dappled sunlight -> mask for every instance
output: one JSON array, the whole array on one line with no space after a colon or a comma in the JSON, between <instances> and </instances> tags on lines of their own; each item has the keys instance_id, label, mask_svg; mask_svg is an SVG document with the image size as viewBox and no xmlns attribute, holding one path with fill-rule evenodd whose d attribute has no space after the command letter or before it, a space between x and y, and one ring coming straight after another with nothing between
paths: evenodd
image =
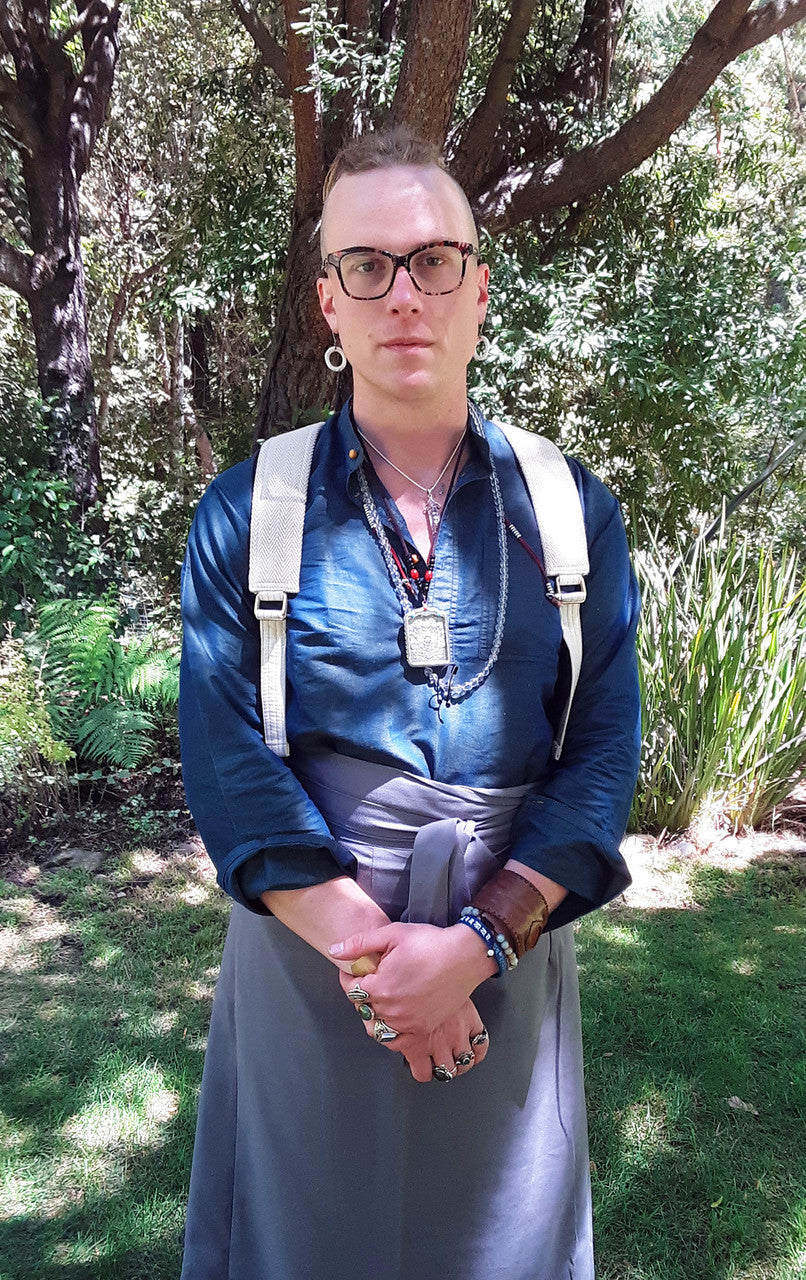
<instances>
[{"instance_id":1,"label":"dappled sunlight","mask_svg":"<svg viewBox=\"0 0 806 1280\"><path fill-rule=\"evenodd\" d=\"M660 1090L652 1090L644 1097L630 1104L616 1121L624 1158L640 1166L644 1165L659 1153L671 1151L671 1145L666 1109L666 1098Z\"/></svg>"},{"instance_id":2,"label":"dappled sunlight","mask_svg":"<svg viewBox=\"0 0 806 1280\"><path fill-rule=\"evenodd\" d=\"M148 849L141 849L131 855L130 860L131 869L134 875L152 877L164 873L164 859L152 850Z\"/></svg>"}]
</instances>

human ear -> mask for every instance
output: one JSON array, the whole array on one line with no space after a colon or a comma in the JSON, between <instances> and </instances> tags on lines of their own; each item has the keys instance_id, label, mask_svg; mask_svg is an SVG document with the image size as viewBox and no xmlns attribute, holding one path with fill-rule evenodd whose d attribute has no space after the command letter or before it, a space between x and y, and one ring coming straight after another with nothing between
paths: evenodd
<instances>
[{"instance_id":1,"label":"human ear","mask_svg":"<svg viewBox=\"0 0 806 1280\"><path fill-rule=\"evenodd\" d=\"M338 327L333 300L333 290L331 282L327 276L320 276L316 282L318 297L321 311L328 325L334 334L338 332Z\"/></svg>"},{"instance_id":2,"label":"human ear","mask_svg":"<svg viewBox=\"0 0 806 1280\"><path fill-rule=\"evenodd\" d=\"M483 324L486 316L489 299L489 266L485 263L479 263L477 269L477 286L478 290L477 305L477 312L479 327Z\"/></svg>"}]
</instances>

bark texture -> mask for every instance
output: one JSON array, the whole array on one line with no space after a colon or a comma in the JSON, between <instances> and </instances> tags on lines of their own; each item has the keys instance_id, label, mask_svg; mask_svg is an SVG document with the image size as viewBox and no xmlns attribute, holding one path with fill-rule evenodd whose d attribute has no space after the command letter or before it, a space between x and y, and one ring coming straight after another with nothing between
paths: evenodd
<instances>
[{"instance_id":1,"label":"bark texture","mask_svg":"<svg viewBox=\"0 0 806 1280\"><path fill-rule=\"evenodd\" d=\"M79 190L107 110L118 53L118 5L101 0L76 0L76 20L67 30L53 31L49 4L27 0L16 6L0 0L0 47L9 55L13 71L0 71L0 122L19 151L27 206L26 217L11 221L25 249L0 240L0 282L23 296L29 305L36 349L40 391L45 402L54 470L71 481L78 505L84 512L98 500L101 478L98 435L88 331L86 289L80 237ZM64 49L68 40L79 33L84 57L76 66Z\"/></svg>"}]
</instances>

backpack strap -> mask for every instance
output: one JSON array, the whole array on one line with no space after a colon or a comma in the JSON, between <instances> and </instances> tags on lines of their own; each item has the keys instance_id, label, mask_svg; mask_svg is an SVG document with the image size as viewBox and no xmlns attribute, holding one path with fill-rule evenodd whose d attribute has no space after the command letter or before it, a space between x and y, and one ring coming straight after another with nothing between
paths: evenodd
<instances>
[{"instance_id":1,"label":"backpack strap","mask_svg":"<svg viewBox=\"0 0 806 1280\"><path fill-rule=\"evenodd\" d=\"M288 596L299 591L303 528L312 455L322 422L267 439L259 451L254 480L249 553L249 589L255 596L254 613L260 624L260 688L265 742L280 757L290 754L285 728L286 624ZM517 427L502 426L523 474L537 522L543 551L549 598L560 608L561 631L570 657L571 677L570 688L552 750L556 760L560 757L582 661L582 634L580 608L586 597L585 577L590 570L581 501L570 469L560 450L548 439Z\"/></svg>"},{"instance_id":2,"label":"backpack strap","mask_svg":"<svg viewBox=\"0 0 806 1280\"><path fill-rule=\"evenodd\" d=\"M322 422L266 439L259 451L254 480L249 549L249 589L255 596L254 613L260 624L260 686L265 742L277 755L286 756L290 753L285 728L286 678L286 623L288 596L299 591L303 528L306 508L308 483L314 448Z\"/></svg>"},{"instance_id":3,"label":"backpack strap","mask_svg":"<svg viewBox=\"0 0 806 1280\"><path fill-rule=\"evenodd\" d=\"M581 620L581 606L586 597L585 577L589 572L587 540L580 497L567 461L557 446L546 438L516 427L499 425L514 451L525 480L537 522L543 553L549 598L559 607L562 633L569 655L571 672L570 687L552 748L555 760L560 758L573 700L581 670L583 647Z\"/></svg>"}]
</instances>

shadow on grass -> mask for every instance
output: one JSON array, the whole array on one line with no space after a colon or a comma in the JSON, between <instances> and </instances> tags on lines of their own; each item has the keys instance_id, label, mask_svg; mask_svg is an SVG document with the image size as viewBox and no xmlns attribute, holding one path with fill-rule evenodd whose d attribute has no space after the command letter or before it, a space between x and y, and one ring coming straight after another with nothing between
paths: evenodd
<instances>
[{"instance_id":1,"label":"shadow on grass","mask_svg":"<svg viewBox=\"0 0 806 1280\"><path fill-rule=\"evenodd\" d=\"M149 874L135 863L102 878L71 871L42 877L33 891L10 890L1 902L3 983L0 1000L0 1205L0 1277L4 1280L126 1280L178 1276L181 1234L196 1106L211 999L226 926L227 904L190 859L166 870L150 855Z\"/></svg>"},{"instance_id":2,"label":"shadow on grass","mask_svg":"<svg viewBox=\"0 0 806 1280\"><path fill-rule=\"evenodd\" d=\"M806 878L802 862L783 866L773 861L733 873L703 867L690 876L692 906L676 910L609 909L584 921L579 933L600 1280L802 1280L806 1230L806 1025L804 968ZM0 1277L8 1280L176 1280L198 1084L212 991L226 924L227 906L191 861L167 869L153 860L145 874L135 861L103 879L74 872L44 877L35 891L13 890L2 902L5 936L0 1067L0 1166L4 1219L0 1224Z\"/></svg>"},{"instance_id":3,"label":"shadow on grass","mask_svg":"<svg viewBox=\"0 0 806 1280\"><path fill-rule=\"evenodd\" d=\"M689 878L691 905L680 909L610 909L583 922L578 935L586 1056L599 1280L802 1280L806 1272L806 947L806 860L767 858L735 873L702 865Z\"/></svg>"}]
</instances>

